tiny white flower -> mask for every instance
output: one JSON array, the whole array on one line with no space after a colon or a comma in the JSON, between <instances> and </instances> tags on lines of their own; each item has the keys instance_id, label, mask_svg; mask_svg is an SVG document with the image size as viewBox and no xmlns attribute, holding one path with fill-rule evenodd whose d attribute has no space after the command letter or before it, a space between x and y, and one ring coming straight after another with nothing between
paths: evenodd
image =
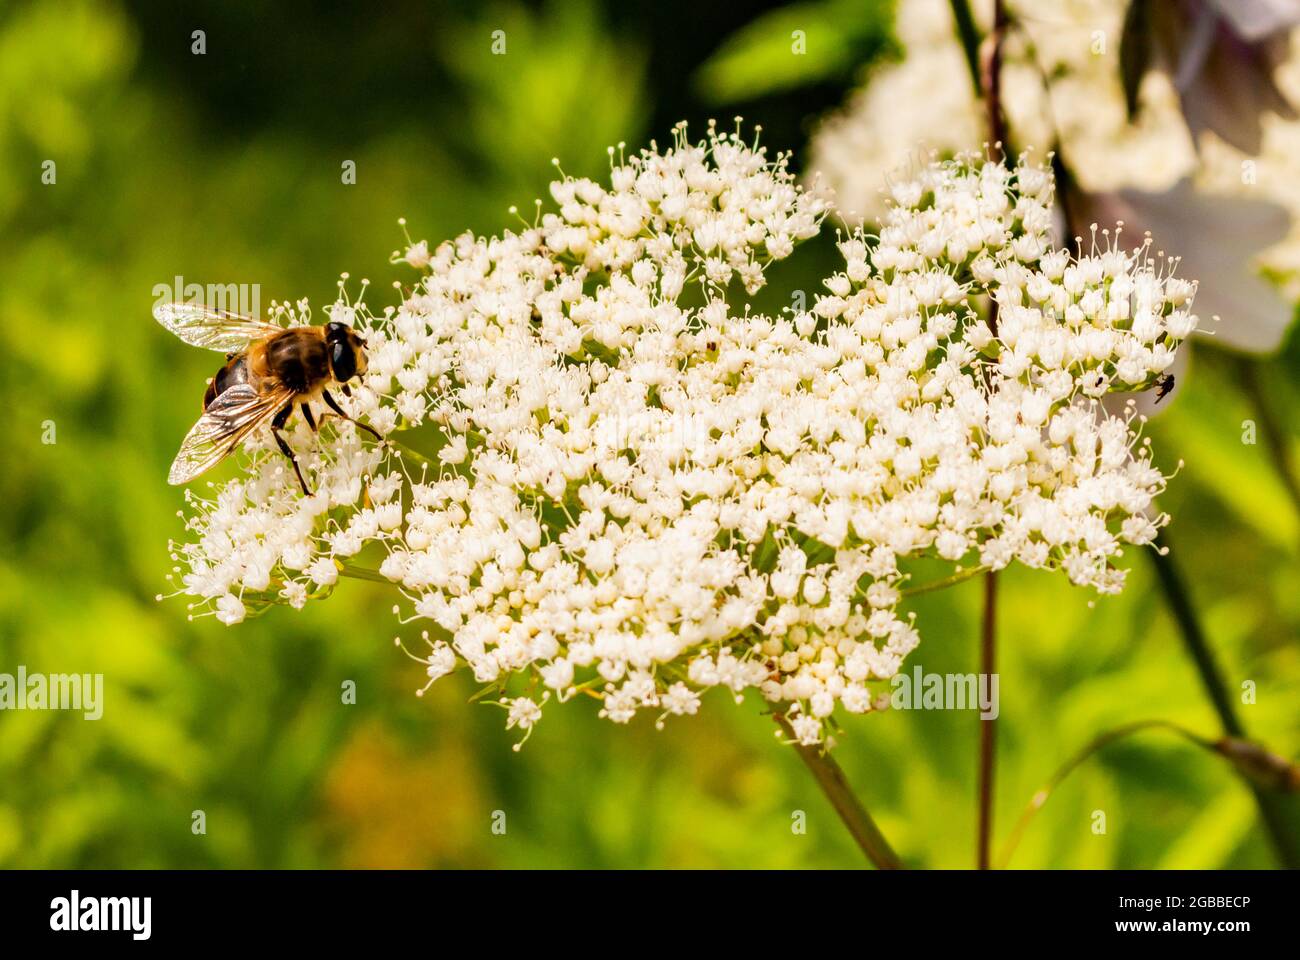
<instances>
[{"instance_id":1,"label":"tiny white flower","mask_svg":"<svg viewBox=\"0 0 1300 960\"><path fill-rule=\"evenodd\" d=\"M217 619L224 624L233 625L243 621L245 615L245 607L239 598L231 594L225 594L217 599L215 610Z\"/></svg>"}]
</instances>

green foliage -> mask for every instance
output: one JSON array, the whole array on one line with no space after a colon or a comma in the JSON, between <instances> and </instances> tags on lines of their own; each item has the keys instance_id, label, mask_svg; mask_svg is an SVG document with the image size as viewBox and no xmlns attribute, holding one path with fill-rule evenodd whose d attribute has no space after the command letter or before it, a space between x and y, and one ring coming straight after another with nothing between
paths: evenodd
<instances>
[{"instance_id":1,"label":"green foliage","mask_svg":"<svg viewBox=\"0 0 1300 960\"><path fill-rule=\"evenodd\" d=\"M893 5L889 0L814 0L783 6L758 17L730 36L698 70L694 82L704 101L715 104L732 103L819 83L847 81L862 64L874 59L889 42Z\"/></svg>"}]
</instances>

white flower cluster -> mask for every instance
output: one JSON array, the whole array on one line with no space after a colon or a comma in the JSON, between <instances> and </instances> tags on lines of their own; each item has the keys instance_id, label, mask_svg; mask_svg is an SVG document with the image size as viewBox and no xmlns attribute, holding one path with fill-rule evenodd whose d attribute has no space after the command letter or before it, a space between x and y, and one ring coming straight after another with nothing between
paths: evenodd
<instances>
[{"instance_id":1,"label":"white flower cluster","mask_svg":"<svg viewBox=\"0 0 1300 960\"><path fill-rule=\"evenodd\" d=\"M859 714L881 703L870 683L891 678L919 639L912 617L900 612L910 559L935 556L970 570L1021 563L1065 570L1072 581L1113 593L1124 580L1112 563L1125 543L1147 544L1165 518L1149 511L1164 483L1130 417L1110 417L1096 399L1108 391L1150 387L1196 322L1187 310L1193 287L1115 241L1082 260L1050 249L1051 174L1023 161L1013 170L967 157L928 166L893 188L894 202L877 237L859 232L838 244L845 263L810 309L759 316L743 300L763 285L765 267L817 232L826 204L796 187L784 160L711 128L706 143L691 144L680 127L671 148L612 162L610 186L568 178L551 185L558 210L519 233L412 246L400 257L428 272L400 307L366 323L371 365L353 408L385 431L413 427L433 437L422 468L408 472L410 457L359 443L350 426L323 444L299 435L318 493L304 500L283 465L256 454L251 478L229 484L189 522L199 540L182 548L185 591L204 597L226 621L242 616L241 593L301 602L372 540L385 543L381 575L399 586L425 631L429 682L465 663L480 683L500 685L511 726L529 731L546 701L586 692L602 700L601 715L625 723L637 713L694 714L706 689L753 690L784 710L801 742L820 742L835 705ZM996 332L976 308L996 301Z\"/></svg>"}]
</instances>

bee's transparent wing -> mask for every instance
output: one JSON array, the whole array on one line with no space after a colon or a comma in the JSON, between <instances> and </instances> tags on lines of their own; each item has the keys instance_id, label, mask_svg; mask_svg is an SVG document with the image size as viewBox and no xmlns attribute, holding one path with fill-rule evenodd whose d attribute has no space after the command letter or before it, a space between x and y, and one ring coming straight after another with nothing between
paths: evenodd
<instances>
[{"instance_id":1,"label":"bee's transparent wing","mask_svg":"<svg viewBox=\"0 0 1300 960\"><path fill-rule=\"evenodd\" d=\"M266 338L286 328L252 318L223 311L212 310L202 305L177 302L167 302L156 305L153 312L156 319L179 338L192 345L223 352L242 350L252 341Z\"/></svg>"},{"instance_id":2,"label":"bee's transparent wing","mask_svg":"<svg viewBox=\"0 0 1300 960\"><path fill-rule=\"evenodd\" d=\"M254 430L274 417L293 397L292 391L281 388L261 396L248 384L238 384L218 395L186 436L171 466L168 477L169 483L177 485L186 483L213 467L228 455Z\"/></svg>"}]
</instances>

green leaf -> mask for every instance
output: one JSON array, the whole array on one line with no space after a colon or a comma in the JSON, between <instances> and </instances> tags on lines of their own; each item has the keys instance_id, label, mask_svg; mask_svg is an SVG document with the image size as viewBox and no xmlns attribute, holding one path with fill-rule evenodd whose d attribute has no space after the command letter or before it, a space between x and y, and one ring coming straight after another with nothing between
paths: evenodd
<instances>
[{"instance_id":1,"label":"green leaf","mask_svg":"<svg viewBox=\"0 0 1300 960\"><path fill-rule=\"evenodd\" d=\"M1137 114L1139 87L1148 67L1150 58L1150 30L1148 4L1135 0L1129 4L1122 29L1120 52L1120 71L1127 114L1130 120Z\"/></svg>"},{"instance_id":2,"label":"green leaf","mask_svg":"<svg viewBox=\"0 0 1300 960\"><path fill-rule=\"evenodd\" d=\"M698 94L709 103L728 103L829 81L847 79L856 68L875 58L889 42L893 8L889 0L848 1L797 3L757 17L728 38L698 70L693 83Z\"/></svg>"}]
</instances>

